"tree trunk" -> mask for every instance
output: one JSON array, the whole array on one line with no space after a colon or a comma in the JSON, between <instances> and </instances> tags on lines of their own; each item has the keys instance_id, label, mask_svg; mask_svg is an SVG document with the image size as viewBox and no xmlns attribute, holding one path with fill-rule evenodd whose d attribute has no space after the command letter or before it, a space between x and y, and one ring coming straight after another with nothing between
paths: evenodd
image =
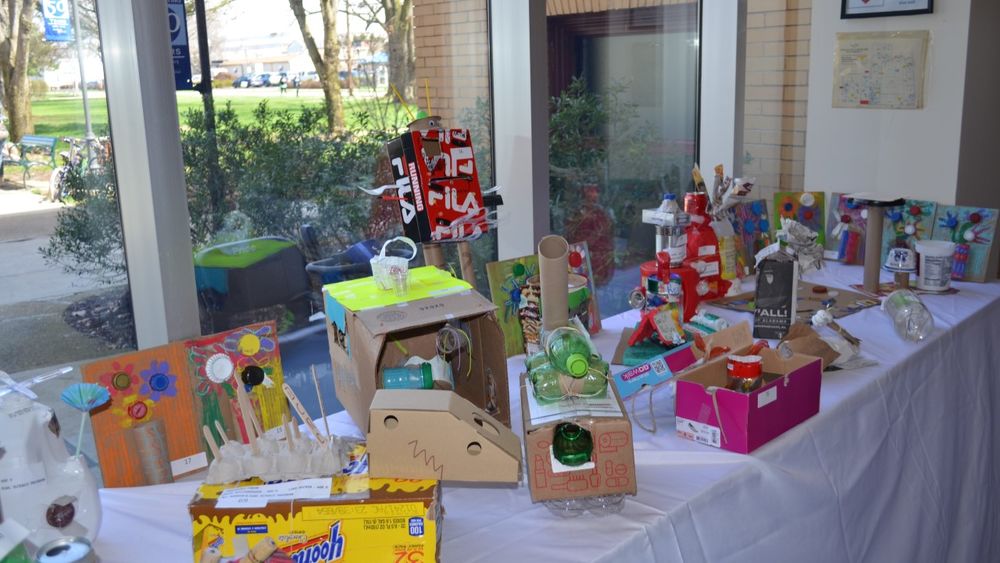
<instances>
[{"instance_id":1,"label":"tree trunk","mask_svg":"<svg viewBox=\"0 0 1000 563\"><path fill-rule=\"evenodd\" d=\"M19 141L24 135L32 132L28 76L27 77L29 46L28 40L32 27L32 14L33 4L32 0L7 0L6 27L0 51L0 67L2 67L4 108L6 111L11 142Z\"/></svg>"},{"instance_id":2,"label":"tree trunk","mask_svg":"<svg viewBox=\"0 0 1000 563\"><path fill-rule=\"evenodd\" d=\"M320 52L318 45L308 26L306 19L307 15L303 6L303 0L289 0L289 4L295 16L306 47L323 87L328 123L328 129L331 133L343 129L344 122L338 70L339 56L339 45L336 29L337 0L319 0L324 24L323 52Z\"/></svg>"},{"instance_id":3,"label":"tree trunk","mask_svg":"<svg viewBox=\"0 0 1000 563\"><path fill-rule=\"evenodd\" d=\"M411 33L412 28L410 0L383 1L385 22L383 27L386 33L389 58L389 82L399 90L408 103L415 103L414 96L413 71ZM391 96L391 85L389 91Z\"/></svg>"}]
</instances>

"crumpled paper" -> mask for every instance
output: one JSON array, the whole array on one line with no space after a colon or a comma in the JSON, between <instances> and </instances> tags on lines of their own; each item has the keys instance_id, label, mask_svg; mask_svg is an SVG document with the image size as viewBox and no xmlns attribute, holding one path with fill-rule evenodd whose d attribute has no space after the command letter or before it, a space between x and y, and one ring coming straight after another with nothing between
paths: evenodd
<instances>
[{"instance_id":1,"label":"crumpled paper","mask_svg":"<svg viewBox=\"0 0 1000 563\"><path fill-rule=\"evenodd\" d=\"M807 227L791 219L781 217L781 229L777 232L778 239L786 242L788 250L795 255L796 259L799 263L801 273L822 269L824 248L817 242L818 234Z\"/></svg>"}]
</instances>

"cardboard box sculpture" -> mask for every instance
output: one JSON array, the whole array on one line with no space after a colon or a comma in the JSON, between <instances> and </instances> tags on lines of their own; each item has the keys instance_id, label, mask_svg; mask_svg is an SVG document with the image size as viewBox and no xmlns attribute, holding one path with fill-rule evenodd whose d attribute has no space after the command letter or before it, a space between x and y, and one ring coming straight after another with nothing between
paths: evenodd
<instances>
[{"instance_id":1,"label":"cardboard box sculpture","mask_svg":"<svg viewBox=\"0 0 1000 563\"><path fill-rule=\"evenodd\" d=\"M401 390L384 389L376 391L371 407L370 424L367 440L370 473L374 477L388 477L479 482L519 482L521 474L521 443L517 436L497 420L451 391L429 390Z\"/></svg>"},{"instance_id":2,"label":"cardboard box sculpture","mask_svg":"<svg viewBox=\"0 0 1000 563\"><path fill-rule=\"evenodd\" d=\"M336 476L330 482L329 493L316 494L318 480L294 481L266 485L257 479L221 486L202 485L188 506L192 522L194 561L244 561L336 561L366 563L372 561L438 561L443 510L440 505L440 493L437 481L370 478L366 470L367 456L361 455L348 469L349 473ZM281 493L286 497L280 500L275 492L280 486L288 490L290 485L299 485L298 491Z\"/></svg>"},{"instance_id":3,"label":"cardboard box sculpture","mask_svg":"<svg viewBox=\"0 0 1000 563\"><path fill-rule=\"evenodd\" d=\"M739 453L749 453L807 419L818 412L823 364L820 358L797 354L788 359L783 359L773 350L766 348L759 353L763 359L764 385L751 393L746 394L726 389L727 377L725 357L713 360L682 375L677 379L676 426L678 435L704 444Z\"/></svg>"},{"instance_id":4,"label":"cardboard box sculpture","mask_svg":"<svg viewBox=\"0 0 1000 563\"><path fill-rule=\"evenodd\" d=\"M546 405L537 402L526 374L522 374L520 381L524 430L525 458L527 464L529 489L533 502L549 500L624 494L635 495L637 491L631 423L614 385L609 385L606 397L595 399L572 398ZM589 431L592 435L593 449L591 461L578 467L565 467L555 460L552 451L554 429L560 422L572 422Z\"/></svg>"},{"instance_id":5,"label":"cardboard box sculpture","mask_svg":"<svg viewBox=\"0 0 1000 563\"><path fill-rule=\"evenodd\" d=\"M451 362L455 383L455 392L492 416L505 426L510 426L510 406L507 391L507 369L503 336L495 314L496 307L467 284L436 268L428 267L411 270L410 290L405 299L377 289L371 277L324 287L329 342L337 397L360 428L368 428L370 406L380 385L382 368L400 366L413 355L430 358L437 354L437 332L446 324L457 326L468 335L471 349L466 344Z\"/></svg>"},{"instance_id":6,"label":"cardboard box sculpture","mask_svg":"<svg viewBox=\"0 0 1000 563\"><path fill-rule=\"evenodd\" d=\"M704 337L706 350L702 350L690 343L673 348L651 358L640 364L615 373L612 376L616 387L623 398L628 398L645 386L652 386L664 382L693 365L714 348L724 347L734 351L748 348L753 342L749 325L745 321ZM626 329L623 334L613 363L618 362L631 333L631 329Z\"/></svg>"},{"instance_id":7,"label":"cardboard box sculpture","mask_svg":"<svg viewBox=\"0 0 1000 563\"><path fill-rule=\"evenodd\" d=\"M440 129L429 124L427 129L409 131L386 145L400 206L405 235L417 242L441 242L473 235L473 229L487 232L486 211L477 173L471 137L467 129Z\"/></svg>"}]
</instances>

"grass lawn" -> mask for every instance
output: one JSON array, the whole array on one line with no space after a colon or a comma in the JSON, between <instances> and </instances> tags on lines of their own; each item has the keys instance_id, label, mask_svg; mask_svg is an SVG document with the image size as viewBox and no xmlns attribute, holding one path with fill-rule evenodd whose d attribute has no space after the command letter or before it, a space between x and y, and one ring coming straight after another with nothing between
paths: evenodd
<instances>
[{"instance_id":1,"label":"grass lawn","mask_svg":"<svg viewBox=\"0 0 1000 563\"><path fill-rule=\"evenodd\" d=\"M62 94L51 94L44 99L34 100L31 103L36 135L60 138L57 151L68 148L60 139L67 137L83 138L85 131L82 97ZM253 120L253 110L265 99L270 108L300 112L303 106L319 107L324 103L322 95L318 90L304 90L297 98L292 90L281 96L276 88L253 90L235 90L226 88L215 90L215 100L217 111L230 103L241 120ZM100 136L108 132L107 104L102 91L90 96L91 117L95 133ZM385 108L386 101L373 98L347 98L345 94L344 108L348 129L356 122L359 113L378 104ZM181 123L185 122L188 111L203 109L201 95L195 92L177 92L178 110Z\"/></svg>"}]
</instances>

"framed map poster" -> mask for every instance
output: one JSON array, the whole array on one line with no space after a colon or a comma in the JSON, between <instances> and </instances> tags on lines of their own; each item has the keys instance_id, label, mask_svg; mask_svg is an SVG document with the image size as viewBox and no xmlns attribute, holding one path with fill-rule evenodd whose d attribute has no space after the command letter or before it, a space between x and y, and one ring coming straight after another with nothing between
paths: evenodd
<instances>
[{"instance_id":1,"label":"framed map poster","mask_svg":"<svg viewBox=\"0 0 1000 563\"><path fill-rule=\"evenodd\" d=\"M894 109L919 109L923 107L924 76L929 40L929 30L918 31L837 33L837 43L835 56L832 104L834 108Z\"/></svg>"},{"instance_id":2,"label":"framed map poster","mask_svg":"<svg viewBox=\"0 0 1000 563\"><path fill-rule=\"evenodd\" d=\"M933 0L842 0L841 19L904 15L928 14L933 12Z\"/></svg>"}]
</instances>

